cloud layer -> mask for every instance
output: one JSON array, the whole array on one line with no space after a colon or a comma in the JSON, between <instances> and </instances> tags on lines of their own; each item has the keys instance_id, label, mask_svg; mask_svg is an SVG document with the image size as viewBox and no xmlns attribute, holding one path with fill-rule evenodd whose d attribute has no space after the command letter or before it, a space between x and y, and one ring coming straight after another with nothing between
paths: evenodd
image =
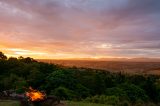
<instances>
[{"instance_id":1,"label":"cloud layer","mask_svg":"<svg viewBox=\"0 0 160 106\"><path fill-rule=\"evenodd\" d=\"M31 56L35 58L88 58L121 57L160 57L160 10L160 0L15 0L0 0L0 49L4 51L10 56L16 56L20 55L27 56Z\"/></svg>"}]
</instances>

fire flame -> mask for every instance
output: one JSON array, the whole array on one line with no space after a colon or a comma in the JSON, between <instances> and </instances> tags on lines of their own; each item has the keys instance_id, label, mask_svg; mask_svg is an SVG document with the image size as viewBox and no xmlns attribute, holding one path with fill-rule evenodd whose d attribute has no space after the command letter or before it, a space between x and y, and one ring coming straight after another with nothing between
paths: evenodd
<instances>
[{"instance_id":1,"label":"fire flame","mask_svg":"<svg viewBox=\"0 0 160 106\"><path fill-rule=\"evenodd\" d=\"M46 95L46 94L41 92L37 90L35 90L30 87L28 92L26 92L26 96L28 97L30 101L40 101L45 99Z\"/></svg>"}]
</instances>

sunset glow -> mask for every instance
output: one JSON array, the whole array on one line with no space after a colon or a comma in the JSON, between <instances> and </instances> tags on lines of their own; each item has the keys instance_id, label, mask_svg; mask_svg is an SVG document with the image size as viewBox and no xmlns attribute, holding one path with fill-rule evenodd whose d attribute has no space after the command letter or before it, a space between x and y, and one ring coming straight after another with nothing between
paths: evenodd
<instances>
[{"instance_id":1,"label":"sunset glow","mask_svg":"<svg viewBox=\"0 0 160 106\"><path fill-rule=\"evenodd\" d=\"M160 58L160 9L160 0L0 0L0 51L2 51L9 57L13 56L16 57L22 56L26 57L30 57L38 59L61 59L90 58L94 59L105 58L128 58L143 57Z\"/></svg>"}]
</instances>

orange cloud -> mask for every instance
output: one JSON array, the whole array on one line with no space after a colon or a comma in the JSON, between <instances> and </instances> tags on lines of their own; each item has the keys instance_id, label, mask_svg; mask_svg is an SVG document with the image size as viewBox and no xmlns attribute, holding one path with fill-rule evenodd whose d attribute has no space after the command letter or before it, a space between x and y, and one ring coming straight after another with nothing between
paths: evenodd
<instances>
[{"instance_id":1,"label":"orange cloud","mask_svg":"<svg viewBox=\"0 0 160 106\"><path fill-rule=\"evenodd\" d=\"M160 25L159 20L160 12L159 14L160 5L160 1L144 0L136 1L128 0L115 0L111 1L107 0L64 0L63 2L60 0L37 0L30 0L26 1L18 0L14 1L10 0L1 0L0 3L0 50L4 52L9 56L28 56L36 58L94 58L117 57L160 57L160 35L159 31Z\"/></svg>"}]
</instances>

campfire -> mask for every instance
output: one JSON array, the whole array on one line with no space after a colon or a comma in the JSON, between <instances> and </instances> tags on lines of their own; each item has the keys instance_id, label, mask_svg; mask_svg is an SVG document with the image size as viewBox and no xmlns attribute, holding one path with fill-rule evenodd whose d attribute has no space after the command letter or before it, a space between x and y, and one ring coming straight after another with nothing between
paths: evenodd
<instances>
[{"instance_id":1,"label":"campfire","mask_svg":"<svg viewBox=\"0 0 160 106\"><path fill-rule=\"evenodd\" d=\"M45 92L36 90L31 87L30 88L25 90L27 91L23 94L18 94L13 90L8 90L1 92L0 93L0 99L5 100L16 100L20 101L21 105L22 106L57 106L55 105L60 104L60 99L53 95L49 95L47 96Z\"/></svg>"},{"instance_id":2,"label":"campfire","mask_svg":"<svg viewBox=\"0 0 160 106\"><path fill-rule=\"evenodd\" d=\"M31 102L38 101L44 101L42 100L46 99L46 94L43 92L41 92L37 90L34 90L31 86L27 92L26 93L27 98L28 96L29 101L33 101Z\"/></svg>"}]
</instances>

